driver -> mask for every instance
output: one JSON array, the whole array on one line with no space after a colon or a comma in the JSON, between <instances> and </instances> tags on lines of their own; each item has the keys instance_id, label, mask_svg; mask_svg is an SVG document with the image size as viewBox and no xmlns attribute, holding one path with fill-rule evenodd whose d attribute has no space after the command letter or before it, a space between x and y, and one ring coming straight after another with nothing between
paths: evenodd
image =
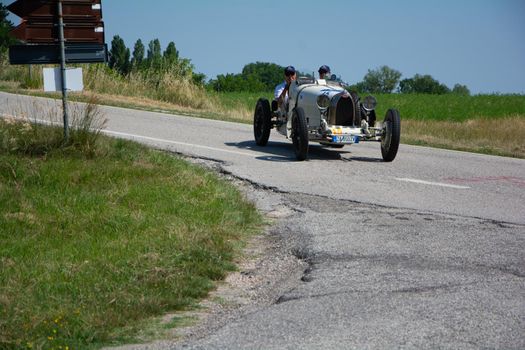
<instances>
[{"instance_id":1,"label":"driver","mask_svg":"<svg viewBox=\"0 0 525 350\"><path fill-rule=\"evenodd\" d=\"M330 71L330 67L326 65L322 65L319 69L318 71L319 75L319 79L328 79L331 73Z\"/></svg>"},{"instance_id":2,"label":"driver","mask_svg":"<svg viewBox=\"0 0 525 350\"><path fill-rule=\"evenodd\" d=\"M284 74L285 78L283 82L276 86L274 93L274 97L277 101L279 109L284 104L286 105L288 101L288 90L290 85L292 81L296 80L296 71L293 66L289 66L284 69Z\"/></svg>"}]
</instances>

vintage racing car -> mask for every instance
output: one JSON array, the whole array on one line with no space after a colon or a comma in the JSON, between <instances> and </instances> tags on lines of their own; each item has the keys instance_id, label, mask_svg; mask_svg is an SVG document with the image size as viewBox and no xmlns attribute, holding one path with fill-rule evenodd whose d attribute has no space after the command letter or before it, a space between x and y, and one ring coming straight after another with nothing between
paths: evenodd
<instances>
[{"instance_id":1,"label":"vintage racing car","mask_svg":"<svg viewBox=\"0 0 525 350\"><path fill-rule=\"evenodd\" d=\"M383 159L388 162L393 161L397 153L400 140L400 115L396 109L389 109L383 122L376 122L375 108L377 103L375 98L369 95L362 100L354 93L350 93L338 82L329 80L301 77L291 83L289 90L289 102L278 108L275 100L270 103L266 98L260 98L256 104L254 116L254 134L257 145L264 146L268 143L271 128L274 128L281 134L292 140L295 155L298 160L305 160L308 156L309 142L313 141L329 147L340 148L347 144L358 143L364 141L379 141L381 145L381 151Z\"/></svg>"}]
</instances>

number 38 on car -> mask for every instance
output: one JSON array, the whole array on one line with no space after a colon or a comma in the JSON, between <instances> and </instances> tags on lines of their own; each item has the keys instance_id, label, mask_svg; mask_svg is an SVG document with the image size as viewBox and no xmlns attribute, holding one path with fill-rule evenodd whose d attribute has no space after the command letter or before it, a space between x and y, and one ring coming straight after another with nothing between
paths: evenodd
<instances>
[{"instance_id":1,"label":"number 38 on car","mask_svg":"<svg viewBox=\"0 0 525 350\"><path fill-rule=\"evenodd\" d=\"M380 142L382 158L388 162L393 161L398 151L400 139L400 115L396 109L388 109L383 122L376 121L376 99L372 96L367 96L361 100L357 94L348 92L339 82L330 80L307 78L299 78L290 84L288 101L279 106L275 100L270 103L266 98L260 98L256 104L254 116L254 133L256 144L263 147L267 144L271 129L274 128L281 134L292 140L294 150L297 160L305 160L308 156L309 142L316 142L328 147L341 148L346 145L368 141Z\"/></svg>"}]
</instances>

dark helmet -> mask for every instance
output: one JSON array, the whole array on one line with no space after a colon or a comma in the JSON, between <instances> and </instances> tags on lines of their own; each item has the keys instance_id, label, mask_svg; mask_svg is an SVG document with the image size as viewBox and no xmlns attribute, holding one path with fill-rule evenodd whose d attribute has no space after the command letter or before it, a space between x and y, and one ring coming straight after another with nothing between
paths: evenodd
<instances>
[{"instance_id":1,"label":"dark helmet","mask_svg":"<svg viewBox=\"0 0 525 350\"><path fill-rule=\"evenodd\" d=\"M322 65L319 69L318 71L320 75L321 74L330 73L330 67L326 65Z\"/></svg>"},{"instance_id":2,"label":"dark helmet","mask_svg":"<svg viewBox=\"0 0 525 350\"><path fill-rule=\"evenodd\" d=\"M291 76L295 74L296 72L295 68L293 66L289 66L285 68L284 71L285 76Z\"/></svg>"}]
</instances>

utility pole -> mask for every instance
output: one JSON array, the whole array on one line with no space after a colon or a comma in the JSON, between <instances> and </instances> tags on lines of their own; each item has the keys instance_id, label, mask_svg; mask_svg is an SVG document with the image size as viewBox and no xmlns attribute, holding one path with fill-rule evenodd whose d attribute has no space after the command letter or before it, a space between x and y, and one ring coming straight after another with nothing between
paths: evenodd
<instances>
[{"instance_id":1,"label":"utility pole","mask_svg":"<svg viewBox=\"0 0 525 350\"><path fill-rule=\"evenodd\" d=\"M64 34L64 24L62 8L62 0L58 0L57 4L58 8L59 31L60 53L61 78L62 86L63 115L64 129L64 142L67 142L69 139L69 126L68 128L69 121L67 99L66 73L65 43Z\"/></svg>"}]
</instances>

